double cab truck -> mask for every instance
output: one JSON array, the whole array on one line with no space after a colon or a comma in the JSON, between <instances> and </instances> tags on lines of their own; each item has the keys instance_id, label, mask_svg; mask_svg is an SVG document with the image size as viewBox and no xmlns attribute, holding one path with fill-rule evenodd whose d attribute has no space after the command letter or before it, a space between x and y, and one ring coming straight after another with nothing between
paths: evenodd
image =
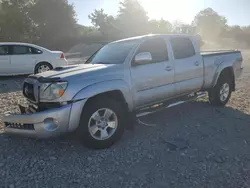
<instances>
[{"instance_id":1,"label":"double cab truck","mask_svg":"<svg viewBox=\"0 0 250 188\"><path fill-rule=\"evenodd\" d=\"M231 94L235 89L235 81L240 75L242 71L242 63L243 59L240 51L235 50L225 51L201 52L199 38L195 36L183 35L146 35L120 40L107 44L96 52L83 64L59 67L43 73L31 75L23 82L23 94L27 99L30 105L20 107L21 114L8 114L4 117L5 133L45 138L52 137L71 132L75 132L87 147L94 148L108 148L121 138L126 127L133 121L128 121L134 117L156 107L169 107L181 103L191 97L198 97L207 92L210 104L224 106L229 101Z\"/></svg>"}]
</instances>

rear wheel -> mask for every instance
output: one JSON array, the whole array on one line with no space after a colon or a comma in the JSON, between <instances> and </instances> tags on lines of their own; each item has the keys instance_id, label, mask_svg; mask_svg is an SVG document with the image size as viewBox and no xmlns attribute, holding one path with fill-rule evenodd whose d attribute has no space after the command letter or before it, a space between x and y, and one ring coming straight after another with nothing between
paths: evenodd
<instances>
[{"instance_id":1,"label":"rear wheel","mask_svg":"<svg viewBox=\"0 0 250 188\"><path fill-rule=\"evenodd\" d=\"M35 70L35 74L36 74L48 71L53 69L53 67L48 63L40 63L36 66Z\"/></svg>"},{"instance_id":2,"label":"rear wheel","mask_svg":"<svg viewBox=\"0 0 250 188\"><path fill-rule=\"evenodd\" d=\"M87 147L95 149L101 149L108 148L116 142L122 137L124 130L124 113L122 107L120 103L114 100L102 97L98 99L90 101L83 110L78 131L77 131L80 138Z\"/></svg>"},{"instance_id":3,"label":"rear wheel","mask_svg":"<svg viewBox=\"0 0 250 188\"><path fill-rule=\"evenodd\" d=\"M209 92L209 100L211 104L216 105L223 106L227 104L231 96L232 90L232 81L230 77L226 75L221 75L217 83L213 89Z\"/></svg>"}]
</instances>

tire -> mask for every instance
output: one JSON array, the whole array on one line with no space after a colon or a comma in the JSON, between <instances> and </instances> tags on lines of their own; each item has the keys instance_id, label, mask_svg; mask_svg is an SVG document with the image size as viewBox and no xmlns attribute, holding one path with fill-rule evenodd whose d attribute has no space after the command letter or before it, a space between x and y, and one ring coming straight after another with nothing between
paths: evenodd
<instances>
[{"instance_id":1,"label":"tire","mask_svg":"<svg viewBox=\"0 0 250 188\"><path fill-rule=\"evenodd\" d=\"M228 102L231 96L233 86L232 83L232 78L231 78L227 75L221 75L218 80L217 83L214 88L213 87L209 93L209 100L210 104L220 106L225 106Z\"/></svg>"},{"instance_id":2,"label":"tire","mask_svg":"<svg viewBox=\"0 0 250 188\"><path fill-rule=\"evenodd\" d=\"M42 63L40 63L36 65L34 73L36 74L48 71L53 69L52 65L48 63L44 62Z\"/></svg>"},{"instance_id":3,"label":"tire","mask_svg":"<svg viewBox=\"0 0 250 188\"><path fill-rule=\"evenodd\" d=\"M91 101L87 104L83 110L78 128L77 133L80 139L86 147L93 149L103 149L111 147L114 143L120 140L124 132L124 125L126 116L123 109L121 104L118 102L108 98L102 97ZM109 114L114 113L108 118L108 121L102 120L104 121L98 123L95 119L100 119L96 113L99 113L99 116L103 118L105 113L105 109ZM116 122L116 128L112 128L107 125L115 127ZM99 124L100 128L96 125ZM108 133L109 137L106 137ZM105 130L107 132L104 134ZM107 123L109 124L104 124Z\"/></svg>"}]
</instances>

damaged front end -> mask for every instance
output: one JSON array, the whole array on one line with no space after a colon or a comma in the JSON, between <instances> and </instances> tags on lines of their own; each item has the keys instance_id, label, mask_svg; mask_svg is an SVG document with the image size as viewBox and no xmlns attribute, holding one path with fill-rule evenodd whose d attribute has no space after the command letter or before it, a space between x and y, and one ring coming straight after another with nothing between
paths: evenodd
<instances>
[{"instance_id":1,"label":"damaged front end","mask_svg":"<svg viewBox=\"0 0 250 188\"><path fill-rule=\"evenodd\" d=\"M72 104L67 104L56 108L52 108L42 109L34 106L32 104L26 107L19 105L20 110L21 114L10 114L5 116L3 122L4 120L4 128L6 133L17 134L27 136L42 138L46 138L56 136L68 132L70 115Z\"/></svg>"},{"instance_id":2,"label":"damaged front end","mask_svg":"<svg viewBox=\"0 0 250 188\"><path fill-rule=\"evenodd\" d=\"M4 129L6 133L41 138L45 138L57 136L74 130L78 126L79 122L80 114L80 110L84 104L83 100L79 101L61 102L40 102L40 89L43 83L49 83L60 82L59 78L50 79L29 77L25 80L23 87L23 94L27 99L29 104L27 106L19 105L20 114L6 114L3 120L4 124Z\"/></svg>"}]
</instances>

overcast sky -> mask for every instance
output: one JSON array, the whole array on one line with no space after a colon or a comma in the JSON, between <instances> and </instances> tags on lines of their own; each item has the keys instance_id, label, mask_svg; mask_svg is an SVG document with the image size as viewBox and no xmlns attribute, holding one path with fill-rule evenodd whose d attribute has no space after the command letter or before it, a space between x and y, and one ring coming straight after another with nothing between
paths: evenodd
<instances>
[{"instance_id":1,"label":"overcast sky","mask_svg":"<svg viewBox=\"0 0 250 188\"><path fill-rule=\"evenodd\" d=\"M212 8L220 14L226 17L230 25L250 25L250 0L139 0L142 5L147 12L150 19L158 19L162 18L170 21L179 20L185 23L191 23L195 15L201 10L208 7ZM69 2L74 4L77 15L78 21L80 24L87 25L92 25L87 16L95 10L93 9L98 9L103 8L106 13L116 16L118 9L120 0L69 0Z\"/></svg>"}]
</instances>

